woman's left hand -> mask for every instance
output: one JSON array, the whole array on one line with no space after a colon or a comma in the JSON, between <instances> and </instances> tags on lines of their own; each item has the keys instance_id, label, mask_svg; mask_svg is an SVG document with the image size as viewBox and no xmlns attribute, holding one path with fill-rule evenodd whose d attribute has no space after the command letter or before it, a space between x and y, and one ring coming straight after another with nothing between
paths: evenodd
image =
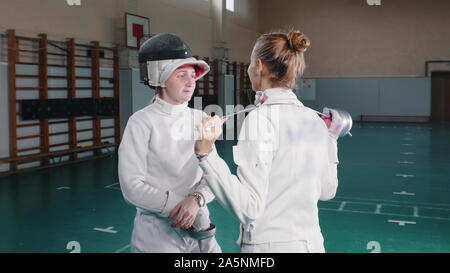
<instances>
[{"instance_id":1,"label":"woman's left hand","mask_svg":"<svg viewBox=\"0 0 450 273\"><path fill-rule=\"evenodd\" d=\"M228 119L224 118L221 118L217 116L212 117L207 117L203 119L201 123L197 125L198 130L200 133L200 138L196 141L195 146L195 153L198 155L206 154L212 150L212 147L217 138L222 134L222 127L223 123Z\"/></svg>"},{"instance_id":2,"label":"woman's left hand","mask_svg":"<svg viewBox=\"0 0 450 273\"><path fill-rule=\"evenodd\" d=\"M171 223L172 227L181 227L179 228L187 229L191 227L195 220L200 207L197 201L194 196L189 196L178 204L173 210L169 218L173 218L176 214L177 215L176 219Z\"/></svg>"}]
</instances>

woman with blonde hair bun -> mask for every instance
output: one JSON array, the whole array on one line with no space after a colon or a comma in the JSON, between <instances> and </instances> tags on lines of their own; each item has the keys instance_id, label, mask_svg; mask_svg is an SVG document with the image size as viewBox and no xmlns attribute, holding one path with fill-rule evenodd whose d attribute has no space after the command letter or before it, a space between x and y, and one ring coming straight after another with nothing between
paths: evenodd
<instances>
[{"instance_id":1,"label":"woman with blonde hair bun","mask_svg":"<svg viewBox=\"0 0 450 273\"><path fill-rule=\"evenodd\" d=\"M207 183L221 205L241 221L240 235L238 241L242 252L325 252L319 221L317 204L319 200L328 200L334 198L338 187L337 170L337 140L339 133L329 131L325 123L314 110L304 106L292 91L305 68L304 54L310 45L310 40L298 30L291 30L287 32L276 32L264 34L257 39L252 52L248 73L254 90L261 94L255 103L258 107L247 115L243 123L237 145L233 147L233 156L237 169L237 175L232 175L225 161L224 162L213 148L214 141L221 135L223 121L218 117L207 117L198 125L201 135L195 146L195 151Z\"/></svg>"}]
</instances>

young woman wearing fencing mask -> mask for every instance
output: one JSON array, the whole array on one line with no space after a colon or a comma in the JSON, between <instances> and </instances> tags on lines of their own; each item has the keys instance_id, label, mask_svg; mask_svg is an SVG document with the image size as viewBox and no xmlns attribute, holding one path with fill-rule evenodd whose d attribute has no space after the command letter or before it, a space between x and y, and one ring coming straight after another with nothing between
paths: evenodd
<instances>
[{"instance_id":1,"label":"young woman wearing fencing mask","mask_svg":"<svg viewBox=\"0 0 450 273\"><path fill-rule=\"evenodd\" d=\"M203 173L199 166L196 158L192 152L195 142L189 129L193 130L195 122L199 122L207 115L201 111L190 108L187 105L193 94L197 80L209 72L209 65L192 57L189 46L175 34L163 33L155 36L146 41L139 50L139 60L141 67L141 82L157 90L156 95L151 104L133 114L128 120L119 149L119 163L118 170L121 189L125 200L137 208L131 242L131 252L177 252L181 253L194 252L222 252L215 238L215 226L210 223L208 210L206 204L213 200L214 196L202 178Z\"/></svg>"}]
</instances>

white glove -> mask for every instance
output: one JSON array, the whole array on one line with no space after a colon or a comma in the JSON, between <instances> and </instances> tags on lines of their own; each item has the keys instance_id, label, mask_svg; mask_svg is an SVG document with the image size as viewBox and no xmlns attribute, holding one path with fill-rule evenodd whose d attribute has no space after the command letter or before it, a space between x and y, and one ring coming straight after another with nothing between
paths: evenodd
<instances>
[{"instance_id":1,"label":"white glove","mask_svg":"<svg viewBox=\"0 0 450 273\"><path fill-rule=\"evenodd\" d=\"M202 231L206 230L210 228L210 223L209 212L206 206L202 207L201 206L199 210L192 226L194 230L194 231L199 232L197 231Z\"/></svg>"},{"instance_id":2,"label":"white glove","mask_svg":"<svg viewBox=\"0 0 450 273\"><path fill-rule=\"evenodd\" d=\"M198 212L197 216L191 228L187 230L186 230L190 236L192 238L200 241L214 236L216 232L216 227L210 221L209 216L209 212L206 206L205 207L201 207Z\"/></svg>"},{"instance_id":3,"label":"white glove","mask_svg":"<svg viewBox=\"0 0 450 273\"><path fill-rule=\"evenodd\" d=\"M331 124L328 130L330 136L336 140L338 139L343 128L342 119L338 112L333 109L330 109L325 107L323 110L323 113L327 114L331 114Z\"/></svg>"}]
</instances>

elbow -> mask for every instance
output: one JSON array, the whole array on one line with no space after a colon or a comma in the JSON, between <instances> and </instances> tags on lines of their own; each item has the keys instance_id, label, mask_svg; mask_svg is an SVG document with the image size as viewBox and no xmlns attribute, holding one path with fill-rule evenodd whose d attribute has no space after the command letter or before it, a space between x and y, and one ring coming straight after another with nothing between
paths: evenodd
<instances>
[{"instance_id":1,"label":"elbow","mask_svg":"<svg viewBox=\"0 0 450 273\"><path fill-rule=\"evenodd\" d=\"M253 222L257 220L257 218L249 217L245 217L242 219L240 219L241 224L245 225L249 225L253 223Z\"/></svg>"},{"instance_id":2,"label":"elbow","mask_svg":"<svg viewBox=\"0 0 450 273\"><path fill-rule=\"evenodd\" d=\"M328 169L328 171L322 181L321 186L321 191L319 200L322 201L327 201L333 199L336 195L339 182L338 183L337 169L337 165L332 165L332 168Z\"/></svg>"},{"instance_id":3,"label":"elbow","mask_svg":"<svg viewBox=\"0 0 450 273\"><path fill-rule=\"evenodd\" d=\"M245 225L248 225L254 222L257 218L253 217L249 217L247 216L245 217L242 218L244 219L240 219L240 222Z\"/></svg>"},{"instance_id":4,"label":"elbow","mask_svg":"<svg viewBox=\"0 0 450 273\"><path fill-rule=\"evenodd\" d=\"M326 201L334 199L336 195L337 191L337 182L336 180L336 184L331 187L327 188L326 190L322 189L319 200L322 201Z\"/></svg>"},{"instance_id":5,"label":"elbow","mask_svg":"<svg viewBox=\"0 0 450 273\"><path fill-rule=\"evenodd\" d=\"M122 194L123 197L126 203L130 205L135 206L134 198L133 194L134 196L133 192L127 183L123 183L122 179L121 181L120 179L120 187Z\"/></svg>"},{"instance_id":6,"label":"elbow","mask_svg":"<svg viewBox=\"0 0 450 273\"><path fill-rule=\"evenodd\" d=\"M334 199L336 195L336 191L331 192L323 193L322 193L319 199L321 201L328 201Z\"/></svg>"},{"instance_id":7,"label":"elbow","mask_svg":"<svg viewBox=\"0 0 450 273\"><path fill-rule=\"evenodd\" d=\"M129 177L124 177L119 175L119 179L120 187L122 194L123 197L126 203L133 206L137 206L138 201L140 196L139 195L140 191L139 190L137 179L132 179Z\"/></svg>"}]
</instances>

